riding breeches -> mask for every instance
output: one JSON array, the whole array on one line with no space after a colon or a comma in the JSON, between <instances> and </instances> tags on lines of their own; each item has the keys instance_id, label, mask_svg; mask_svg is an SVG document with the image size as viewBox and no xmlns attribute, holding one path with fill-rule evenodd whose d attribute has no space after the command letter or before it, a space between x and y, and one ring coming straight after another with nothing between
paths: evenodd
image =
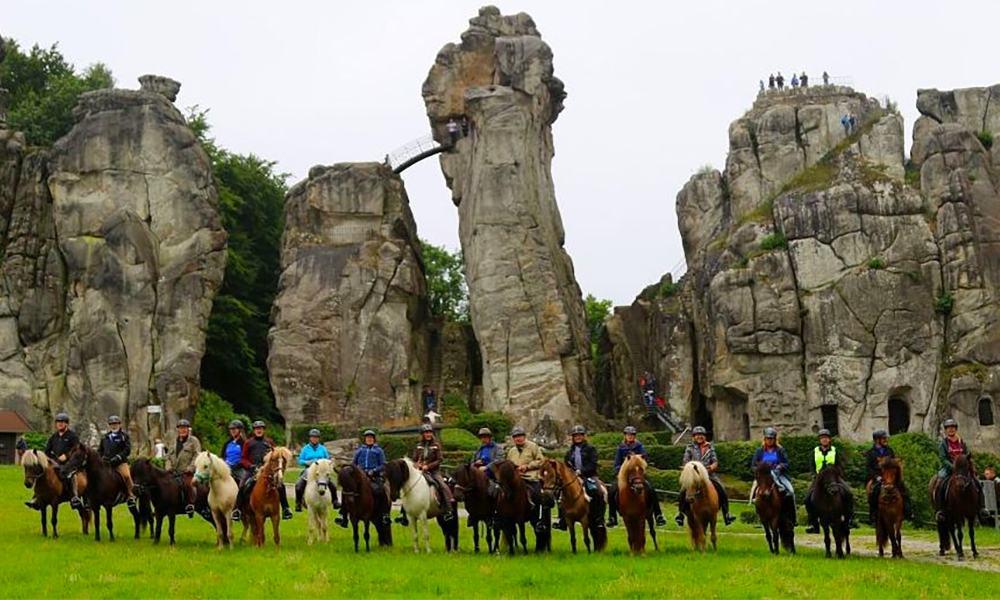
<instances>
[{"instance_id":1,"label":"riding breeches","mask_svg":"<svg viewBox=\"0 0 1000 600\"><path fill-rule=\"evenodd\" d=\"M447 507L442 507L446 512L450 512L451 507L454 503L454 499L451 490L444 480L443 477L439 471L435 471L424 473L434 484L442 496L443 500Z\"/></svg>"},{"instance_id":2,"label":"riding breeches","mask_svg":"<svg viewBox=\"0 0 1000 600\"><path fill-rule=\"evenodd\" d=\"M126 485L127 493L129 497L133 496L133 490L134 484L131 477L129 465L123 462L115 467L116 471L121 475Z\"/></svg>"}]
</instances>

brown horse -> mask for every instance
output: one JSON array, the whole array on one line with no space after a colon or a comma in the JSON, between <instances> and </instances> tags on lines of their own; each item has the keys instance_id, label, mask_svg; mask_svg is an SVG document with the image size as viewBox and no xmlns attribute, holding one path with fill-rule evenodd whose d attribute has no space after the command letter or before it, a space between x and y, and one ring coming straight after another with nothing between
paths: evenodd
<instances>
[{"instance_id":1,"label":"brown horse","mask_svg":"<svg viewBox=\"0 0 1000 600\"><path fill-rule=\"evenodd\" d=\"M599 552L605 549L607 542L607 536L604 524L604 510L605 502L602 489L593 497L588 496L582 481L575 471L564 463L549 458L544 463L540 472L543 486L543 494L558 502L570 534L571 547L574 555L577 551L575 525L580 522L587 551L591 552L590 537L594 537L594 550Z\"/></svg>"},{"instance_id":2,"label":"brown horse","mask_svg":"<svg viewBox=\"0 0 1000 600\"><path fill-rule=\"evenodd\" d=\"M273 536L276 549L280 550L280 533L281 509L279 491L280 487L284 485L284 473L293 456L291 451L285 447L276 447L265 456L249 499L249 510L242 513L244 528L243 536L245 537L248 521L251 526L256 547L262 547L265 542L265 520L270 519L272 524Z\"/></svg>"},{"instance_id":3,"label":"brown horse","mask_svg":"<svg viewBox=\"0 0 1000 600\"><path fill-rule=\"evenodd\" d=\"M944 522L938 523L939 543L939 554L943 557L953 544L959 560L964 560L963 539L963 525L967 522L973 558L978 558L978 553L975 542L974 524L980 510L980 499L973 465L967 456L959 455L954 459L952 473L945 495L945 505L937 508L943 511L945 518ZM932 504L935 503L937 487L941 482L936 476L931 480L930 489Z\"/></svg>"},{"instance_id":4,"label":"brown horse","mask_svg":"<svg viewBox=\"0 0 1000 600\"><path fill-rule=\"evenodd\" d=\"M686 517L693 547L700 552L704 552L706 547L706 530L709 530L713 550L717 549L717 539L716 530L719 507L719 499L718 494L705 466L700 461L691 461L685 465L680 475L680 484L686 495L687 501Z\"/></svg>"},{"instance_id":5,"label":"brown horse","mask_svg":"<svg viewBox=\"0 0 1000 600\"><path fill-rule=\"evenodd\" d=\"M488 552L499 551L500 533L497 517L497 498L489 490L490 481L482 470L469 464L461 464L455 468L452 475L455 481L455 497L458 502L464 501L468 517L468 526L473 528L475 552L480 552L480 541L479 524L484 523Z\"/></svg>"},{"instance_id":6,"label":"brown horse","mask_svg":"<svg viewBox=\"0 0 1000 600\"><path fill-rule=\"evenodd\" d=\"M66 475L82 471L86 473L87 481L86 499L93 512L95 531L95 541L101 541L100 517L100 511L103 506L106 516L109 541L114 541L113 522L113 506L126 502L129 492L126 481L117 470L105 464L97 452L79 443L72 449L66 462L61 467L62 473ZM141 517L137 508L129 508L135 524L135 540L140 538Z\"/></svg>"},{"instance_id":7,"label":"brown horse","mask_svg":"<svg viewBox=\"0 0 1000 600\"><path fill-rule=\"evenodd\" d=\"M772 475L770 463L760 463L755 473L755 493L754 500L756 513L763 526L770 551L777 555L781 546L788 552L795 554L794 535L794 525L786 515L784 508L782 494Z\"/></svg>"},{"instance_id":8,"label":"brown horse","mask_svg":"<svg viewBox=\"0 0 1000 600\"><path fill-rule=\"evenodd\" d=\"M879 465L882 482L877 502L876 525L876 533L879 556L883 557L887 540L891 545L893 558L903 558L901 543L901 532L904 519L903 500L899 487L902 483L902 469L900 461L893 457L885 457L879 460Z\"/></svg>"},{"instance_id":9,"label":"brown horse","mask_svg":"<svg viewBox=\"0 0 1000 600\"><path fill-rule=\"evenodd\" d=\"M497 515L501 530L510 555L515 555L517 547L517 533L525 555L528 551L525 530L525 523L535 523L537 519L537 510L533 510L530 490L518 471L516 465L510 461L505 460L494 463L494 471L500 491L497 503ZM547 550L544 537L548 534L541 534L536 531L536 553Z\"/></svg>"},{"instance_id":10,"label":"brown horse","mask_svg":"<svg viewBox=\"0 0 1000 600\"><path fill-rule=\"evenodd\" d=\"M632 455L624 463L618 473L618 510L621 515L626 526L629 546L632 553L639 554L645 554L645 527L647 524L654 545L654 549L658 549L655 527L653 503L658 500L648 497L645 482L646 461L640 455Z\"/></svg>"},{"instance_id":11,"label":"brown horse","mask_svg":"<svg viewBox=\"0 0 1000 600\"><path fill-rule=\"evenodd\" d=\"M24 471L24 484L26 488L34 490L34 502L41 514L41 525L43 536L47 536L47 510L50 506L52 510L51 519L53 538L59 538L57 529L59 504L69 500L69 491L60 478L54 466L43 452L35 450L28 450L21 456L21 461ZM78 510L81 518L83 535L88 535L91 516L89 509L82 507ZM81 472L77 477L78 492L82 495L86 490L86 480Z\"/></svg>"},{"instance_id":12,"label":"brown horse","mask_svg":"<svg viewBox=\"0 0 1000 600\"><path fill-rule=\"evenodd\" d=\"M380 546L392 546L391 524L383 520L389 511L389 501L383 488L377 491L384 497L378 500L376 498L372 483L363 470L350 464L339 471L338 480L341 491L342 506L352 522L355 551L359 552L359 522L364 521L364 538L366 545L366 551L370 551L370 525L374 522Z\"/></svg>"},{"instance_id":13,"label":"brown horse","mask_svg":"<svg viewBox=\"0 0 1000 600\"><path fill-rule=\"evenodd\" d=\"M175 544L175 519L178 514L184 514L187 501L185 485L172 473L153 465L149 459L141 458L132 463L130 468L137 495L147 497L155 512L155 526L152 530L152 537L154 544L159 544L161 537L163 520L168 518L168 534L171 546Z\"/></svg>"}]
</instances>

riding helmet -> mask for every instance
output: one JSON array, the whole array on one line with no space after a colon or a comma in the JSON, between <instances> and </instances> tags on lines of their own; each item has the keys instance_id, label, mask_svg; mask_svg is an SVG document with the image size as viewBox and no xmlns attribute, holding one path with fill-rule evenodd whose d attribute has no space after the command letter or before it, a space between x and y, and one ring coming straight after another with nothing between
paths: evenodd
<instances>
[{"instance_id":1,"label":"riding helmet","mask_svg":"<svg viewBox=\"0 0 1000 600\"><path fill-rule=\"evenodd\" d=\"M883 429L879 429L874 431L872 436L875 441L889 437L887 432Z\"/></svg>"},{"instance_id":2,"label":"riding helmet","mask_svg":"<svg viewBox=\"0 0 1000 600\"><path fill-rule=\"evenodd\" d=\"M953 427L958 427L958 424L956 420L952 418L949 418L944 421L943 426L944 428Z\"/></svg>"},{"instance_id":3,"label":"riding helmet","mask_svg":"<svg viewBox=\"0 0 1000 600\"><path fill-rule=\"evenodd\" d=\"M703 435L707 435L707 433L706 429L702 426L697 426L692 429L692 435L700 434Z\"/></svg>"},{"instance_id":4,"label":"riding helmet","mask_svg":"<svg viewBox=\"0 0 1000 600\"><path fill-rule=\"evenodd\" d=\"M524 436L526 435L526 431L521 427L514 427L511 433L512 438L513 437L520 436Z\"/></svg>"},{"instance_id":5,"label":"riding helmet","mask_svg":"<svg viewBox=\"0 0 1000 600\"><path fill-rule=\"evenodd\" d=\"M240 430L244 429L244 426L241 420L237 419L234 419L229 423L228 428L231 429L240 429Z\"/></svg>"},{"instance_id":6,"label":"riding helmet","mask_svg":"<svg viewBox=\"0 0 1000 600\"><path fill-rule=\"evenodd\" d=\"M317 429L313 428L308 432L308 436L311 437L320 437L321 435L320 431Z\"/></svg>"},{"instance_id":7,"label":"riding helmet","mask_svg":"<svg viewBox=\"0 0 1000 600\"><path fill-rule=\"evenodd\" d=\"M831 437L831 433L829 429L824 428L819 430L817 435L820 437L826 436L827 437Z\"/></svg>"},{"instance_id":8,"label":"riding helmet","mask_svg":"<svg viewBox=\"0 0 1000 600\"><path fill-rule=\"evenodd\" d=\"M108 424L121 424L122 420L121 419L118 415L111 415L108 419Z\"/></svg>"},{"instance_id":9,"label":"riding helmet","mask_svg":"<svg viewBox=\"0 0 1000 600\"><path fill-rule=\"evenodd\" d=\"M373 438L377 438L376 432L372 429L368 429L363 432L363 436L362 437L372 436Z\"/></svg>"},{"instance_id":10,"label":"riding helmet","mask_svg":"<svg viewBox=\"0 0 1000 600\"><path fill-rule=\"evenodd\" d=\"M764 437L767 438L776 438L777 436L777 432L775 428L771 427L767 427L764 431Z\"/></svg>"},{"instance_id":11,"label":"riding helmet","mask_svg":"<svg viewBox=\"0 0 1000 600\"><path fill-rule=\"evenodd\" d=\"M571 434L574 435L586 435L587 431L586 428L580 425L577 425L572 428Z\"/></svg>"},{"instance_id":12,"label":"riding helmet","mask_svg":"<svg viewBox=\"0 0 1000 600\"><path fill-rule=\"evenodd\" d=\"M423 433L429 432L433 432L434 430L432 425L428 423L427 423L420 425L420 432Z\"/></svg>"},{"instance_id":13,"label":"riding helmet","mask_svg":"<svg viewBox=\"0 0 1000 600\"><path fill-rule=\"evenodd\" d=\"M487 436L492 437L492 432L490 429L486 427L482 427L478 432L478 436L480 437Z\"/></svg>"},{"instance_id":14,"label":"riding helmet","mask_svg":"<svg viewBox=\"0 0 1000 600\"><path fill-rule=\"evenodd\" d=\"M629 425L624 428L623 433L626 434L631 434L635 435L637 432L636 428L633 426Z\"/></svg>"},{"instance_id":15,"label":"riding helmet","mask_svg":"<svg viewBox=\"0 0 1000 600\"><path fill-rule=\"evenodd\" d=\"M265 422L261 420L253 421L252 428L256 429L257 428L266 428L266 426Z\"/></svg>"},{"instance_id":16,"label":"riding helmet","mask_svg":"<svg viewBox=\"0 0 1000 600\"><path fill-rule=\"evenodd\" d=\"M191 424L189 420L185 419L180 419L177 424L176 428L190 428Z\"/></svg>"}]
</instances>

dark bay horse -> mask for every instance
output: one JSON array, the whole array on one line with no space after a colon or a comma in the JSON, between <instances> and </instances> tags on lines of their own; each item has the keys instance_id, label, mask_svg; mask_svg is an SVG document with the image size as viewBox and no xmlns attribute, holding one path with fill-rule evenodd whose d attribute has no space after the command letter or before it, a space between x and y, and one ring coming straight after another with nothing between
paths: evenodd
<instances>
[{"instance_id":1,"label":"dark bay horse","mask_svg":"<svg viewBox=\"0 0 1000 600\"><path fill-rule=\"evenodd\" d=\"M461 464L455 468L452 475L455 481L455 497L457 501L464 501L468 517L468 526L473 529L475 551L480 552L480 541L479 524L484 523L488 552L499 551L500 531L497 518L497 500L496 495L491 495L489 488L490 482L485 473L478 468L468 464Z\"/></svg>"},{"instance_id":2,"label":"dark bay horse","mask_svg":"<svg viewBox=\"0 0 1000 600\"><path fill-rule=\"evenodd\" d=\"M592 497L588 496L583 483L575 471L562 462L551 459L547 459L540 472L543 485L543 493L559 504L569 532L572 551L575 555L577 550L575 525L580 522L587 551L591 552L591 535L594 539L594 551L603 551L607 544L607 534L604 523L604 509L606 504L602 488Z\"/></svg>"},{"instance_id":3,"label":"dark bay horse","mask_svg":"<svg viewBox=\"0 0 1000 600\"><path fill-rule=\"evenodd\" d=\"M630 551L634 554L645 554L645 528L648 527L655 549L659 550L656 536L653 505L657 500L648 496L645 484L645 471L647 467L646 461L640 455L631 455L620 468L618 475L618 510L621 515L626 526Z\"/></svg>"},{"instance_id":4,"label":"dark bay horse","mask_svg":"<svg viewBox=\"0 0 1000 600\"><path fill-rule=\"evenodd\" d=\"M524 553L528 553L525 531L525 523L538 524L538 511L532 502L531 491L519 473L515 464L510 461L504 460L494 463L494 470L500 492L497 502L497 515L504 540L511 555L516 554L518 534ZM547 530L541 533L536 529L536 552L544 552L550 549L551 537Z\"/></svg>"},{"instance_id":5,"label":"dark bay horse","mask_svg":"<svg viewBox=\"0 0 1000 600\"><path fill-rule=\"evenodd\" d=\"M36 450L28 450L21 456L21 464L24 470L24 483L25 487L34 491L34 501L41 514L41 525L43 536L47 536L47 510L50 506L52 510L51 519L53 538L58 538L57 524L58 520L58 508L61 503L69 500L69 491L60 478L54 465L43 452ZM88 535L91 516L89 508L82 507L78 510L81 519L83 535ZM78 482L78 491L82 496L86 491L86 483L84 477L79 477Z\"/></svg>"},{"instance_id":6,"label":"dark bay horse","mask_svg":"<svg viewBox=\"0 0 1000 600\"><path fill-rule=\"evenodd\" d=\"M248 499L249 510L242 513L245 535L248 521L251 525L256 547L263 547L265 540L265 520L270 519L272 523L273 536L276 547L280 552L280 531L281 511L279 490L284 484L284 474L293 457L291 451L285 447L276 447L264 457L263 464L256 476L256 481Z\"/></svg>"},{"instance_id":7,"label":"dark bay horse","mask_svg":"<svg viewBox=\"0 0 1000 600\"><path fill-rule=\"evenodd\" d=\"M814 486L813 503L816 515L824 532L824 539L827 559L831 557L831 542L830 535L831 529L835 540L837 558L842 559L851 554L849 521L851 516L848 512L847 497L849 491L844 489L840 468L834 465L823 468L816 476Z\"/></svg>"},{"instance_id":8,"label":"dark bay horse","mask_svg":"<svg viewBox=\"0 0 1000 600\"><path fill-rule=\"evenodd\" d=\"M63 473L67 474L82 471L86 473L87 479L86 499L93 512L95 531L95 540L100 542L101 536L100 519L102 506L105 510L109 540L114 541L113 522L113 507L126 501L129 494L126 481L117 470L105 464L96 451L80 444L70 451L68 460L61 467ZM140 534L141 517L137 508L130 508L135 526L135 538L139 540Z\"/></svg>"},{"instance_id":9,"label":"dark bay horse","mask_svg":"<svg viewBox=\"0 0 1000 600\"><path fill-rule=\"evenodd\" d=\"M171 546L175 544L175 521L178 514L184 515L187 502L186 490L175 475L152 464L150 460L145 458L141 458L132 463L130 469L135 487L136 495L147 496L155 512L155 526L152 533L152 539L156 545L160 542L164 518L168 519L168 534Z\"/></svg>"},{"instance_id":10,"label":"dark bay horse","mask_svg":"<svg viewBox=\"0 0 1000 600\"><path fill-rule=\"evenodd\" d=\"M784 547L786 551L795 554L794 536L794 525L788 517L781 492L773 477L770 463L761 463L755 471L755 490L754 502L757 515L763 526L770 551L774 554L779 554L780 547Z\"/></svg>"},{"instance_id":11,"label":"dark bay horse","mask_svg":"<svg viewBox=\"0 0 1000 600\"><path fill-rule=\"evenodd\" d=\"M900 461L893 457L886 457L879 460L879 465L882 482L879 495L877 499L876 518L876 533L879 556L884 556L884 551L887 541L891 544L893 558L903 558L901 543L901 532L904 519L904 504L902 494L899 488L902 483L902 469Z\"/></svg>"},{"instance_id":12,"label":"dark bay horse","mask_svg":"<svg viewBox=\"0 0 1000 600\"><path fill-rule=\"evenodd\" d=\"M384 516L389 514L389 502L384 490L377 490L384 498L376 499L371 480L361 468L350 465L341 469L338 475L338 481L341 491L341 503L352 524L355 551L359 552L359 522L364 522L364 538L366 545L366 551L370 551L370 525L374 522L378 538L379 546L392 546L392 537L391 524L385 521Z\"/></svg>"},{"instance_id":13,"label":"dark bay horse","mask_svg":"<svg viewBox=\"0 0 1000 600\"><path fill-rule=\"evenodd\" d=\"M963 526L967 523L973 558L978 558L978 552L976 547L974 525L980 509L980 500L974 468L967 456L959 455L954 459L952 472L945 494L945 505L939 508L945 515L944 523L938 523L939 543L939 554L943 557L953 544L959 560L964 560L963 539ZM931 480L930 489L932 505L935 501L936 489L941 482L936 476Z\"/></svg>"}]
</instances>

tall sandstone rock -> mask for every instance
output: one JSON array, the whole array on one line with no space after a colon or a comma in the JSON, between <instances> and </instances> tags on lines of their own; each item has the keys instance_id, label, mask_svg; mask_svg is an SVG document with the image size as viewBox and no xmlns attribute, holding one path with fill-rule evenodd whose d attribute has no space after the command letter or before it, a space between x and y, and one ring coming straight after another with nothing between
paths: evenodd
<instances>
[{"instance_id":1,"label":"tall sandstone rock","mask_svg":"<svg viewBox=\"0 0 1000 600\"><path fill-rule=\"evenodd\" d=\"M287 195L281 258L282 272L272 314L273 325L269 335L268 370L278 407L289 424L327 422L346 428L382 425L398 419L419 418L419 383L425 375L427 306L425 278L416 229L402 180L386 166L372 162L311 168L308 179L294 186Z\"/></svg>"},{"instance_id":2,"label":"tall sandstone rock","mask_svg":"<svg viewBox=\"0 0 1000 600\"><path fill-rule=\"evenodd\" d=\"M451 144L446 128L448 120L469 120L469 134L440 156L442 169L459 211L460 233L470 298L470 314L483 359L484 409L505 412L527 428L533 437L547 443L561 442L573 422L593 420L592 368L581 293L574 276L572 262L564 248L565 237L556 201L550 166L554 152L551 127L564 105L563 83L553 75L552 53L528 15L501 16L495 7L485 7L472 19L459 44L447 44L439 53L422 90L434 136L442 144Z\"/></svg>"},{"instance_id":3,"label":"tall sandstone rock","mask_svg":"<svg viewBox=\"0 0 1000 600\"><path fill-rule=\"evenodd\" d=\"M140 90L102 90L82 95L74 111L75 127L49 151L27 149L22 135L0 128L0 244L4 256L0 272L0 405L20 411L38 427L47 428L55 412L69 412L74 428L88 441L94 441L110 414L120 414L140 447L171 431L178 418L191 416L200 395L199 373L212 301L225 271L226 235L221 226L209 160L173 103L180 84L162 77L143 76Z\"/></svg>"}]
</instances>

